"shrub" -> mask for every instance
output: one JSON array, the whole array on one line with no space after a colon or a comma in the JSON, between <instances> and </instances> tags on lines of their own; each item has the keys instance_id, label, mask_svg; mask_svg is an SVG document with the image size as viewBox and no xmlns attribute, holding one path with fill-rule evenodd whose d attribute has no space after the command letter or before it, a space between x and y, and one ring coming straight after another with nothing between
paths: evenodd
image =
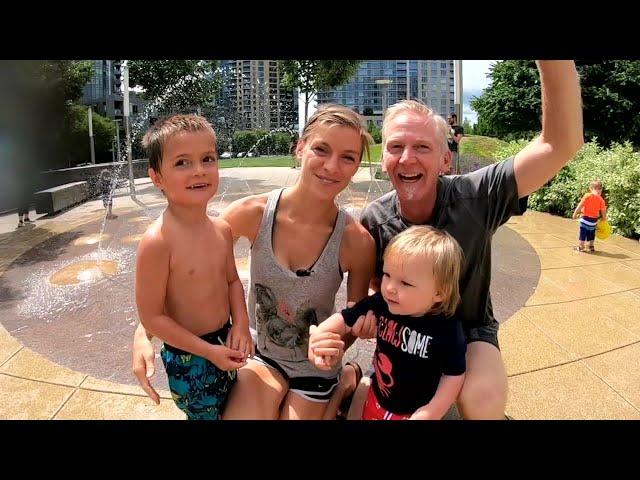
<instances>
[{"instance_id":1,"label":"shrub","mask_svg":"<svg viewBox=\"0 0 640 480\"><path fill-rule=\"evenodd\" d=\"M262 155L288 155L292 136L289 132L268 132L265 130L247 130L245 131L236 131L233 136L232 145L234 152L246 152L252 149L253 152Z\"/></svg>"},{"instance_id":2,"label":"shrub","mask_svg":"<svg viewBox=\"0 0 640 480\"><path fill-rule=\"evenodd\" d=\"M640 237L640 153L634 152L632 146L629 142L613 144L609 149L601 148L595 140L584 145L574 158L548 183L529 196L529 208L559 215L570 218L581 197L588 191L589 183L593 180L600 179L603 183L603 195L607 204L607 217L615 232L622 235L635 238ZM509 142L496 150L496 159L503 159L514 155L526 145L526 140Z\"/></svg>"}]
</instances>

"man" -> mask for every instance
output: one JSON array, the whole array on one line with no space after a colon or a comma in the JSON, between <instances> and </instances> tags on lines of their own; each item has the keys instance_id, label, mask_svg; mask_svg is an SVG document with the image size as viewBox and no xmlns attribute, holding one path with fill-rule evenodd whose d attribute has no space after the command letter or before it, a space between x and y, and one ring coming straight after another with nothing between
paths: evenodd
<instances>
[{"instance_id":1,"label":"man","mask_svg":"<svg viewBox=\"0 0 640 480\"><path fill-rule=\"evenodd\" d=\"M451 113L448 118L448 123L450 127L450 131L448 141L448 147L452 154L452 159L451 163L453 172L451 173L458 174L459 172L459 144L464 134L464 128L458 125L457 115L455 113Z\"/></svg>"},{"instance_id":2,"label":"man","mask_svg":"<svg viewBox=\"0 0 640 480\"><path fill-rule=\"evenodd\" d=\"M507 398L507 378L497 339L498 323L494 317L489 289L491 268L491 242L494 232L512 216L522 214L526 210L527 196L542 186L570 161L583 144L582 110L578 76L573 61L538 61L542 90L542 132L514 157L468 174L457 176L442 176L448 169L451 159L447 136L454 117L450 117L449 124L423 104L415 101L402 101L387 110L383 124L382 161L395 190L372 202L362 213L361 221L375 239L377 250L376 278L372 283L372 289L379 289L383 251L392 237L412 225L431 225L445 230L457 239L464 251L465 266L460 279L461 304L457 311L467 338L467 373L458 401L459 412L467 419L503 419Z\"/></svg>"}]
</instances>

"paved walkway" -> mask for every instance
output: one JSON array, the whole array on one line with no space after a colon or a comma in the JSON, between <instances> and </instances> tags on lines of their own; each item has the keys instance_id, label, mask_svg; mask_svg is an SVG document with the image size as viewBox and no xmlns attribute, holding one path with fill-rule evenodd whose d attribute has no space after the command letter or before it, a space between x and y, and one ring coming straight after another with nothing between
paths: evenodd
<instances>
[{"instance_id":1,"label":"paved walkway","mask_svg":"<svg viewBox=\"0 0 640 480\"><path fill-rule=\"evenodd\" d=\"M512 250L499 252L507 261L493 291L508 318L501 318L500 342L509 377L509 398L507 413L516 419L640 419L640 289L640 243L616 236L605 242L597 242L595 254L573 253L577 227L574 221L530 211L523 216L514 218L498 232ZM33 299L12 295L11 273L32 261L34 251L64 234L99 223L104 215L99 200L89 202L51 218L43 217L32 226L16 229L16 214L0 216L0 419L179 419L184 417L173 404L167 391L163 389L161 406L155 406L129 376L130 381L108 381L109 376L86 373L105 360L97 357L78 357L71 369L51 360L54 355L36 343L22 344L23 331L13 325L8 314ZM246 193L268 190L295 181L298 171L284 168L222 170L221 193L211 207L215 209ZM143 204L150 208L162 208L163 200L146 178L137 181L138 203L133 202L124 191L115 199L114 212L122 218L140 218ZM346 195L353 205L368 201L388 188L382 182L370 188L368 172L364 169ZM129 349L132 325L127 324L122 334L114 337L123 349ZM525 244L538 260L524 262L519 272L512 262L528 255L520 244ZM361 344L355 355L361 360L369 356L373 346L370 342ZM524 286L533 280L532 288L520 302ZM34 315L32 329L44 317ZM160 377L155 384L166 385Z\"/></svg>"}]
</instances>

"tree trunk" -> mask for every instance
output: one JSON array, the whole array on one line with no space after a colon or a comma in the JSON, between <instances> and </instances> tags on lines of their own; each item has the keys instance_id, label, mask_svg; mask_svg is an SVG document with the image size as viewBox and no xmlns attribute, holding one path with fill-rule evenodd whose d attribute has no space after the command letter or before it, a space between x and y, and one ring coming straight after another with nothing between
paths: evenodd
<instances>
[{"instance_id":1,"label":"tree trunk","mask_svg":"<svg viewBox=\"0 0 640 480\"><path fill-rule=\"evenodd\" d=\"M305 125L306 125L308 118L308 113L309 97L309 93L307 92L305 92L305 104L304 121Z\"/></svg>"}]
</instances>

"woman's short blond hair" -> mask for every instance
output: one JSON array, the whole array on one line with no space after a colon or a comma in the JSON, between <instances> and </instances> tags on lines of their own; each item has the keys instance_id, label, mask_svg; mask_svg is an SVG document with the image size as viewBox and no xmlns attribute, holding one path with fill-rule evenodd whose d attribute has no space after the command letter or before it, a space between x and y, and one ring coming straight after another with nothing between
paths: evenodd
<instances>
[{"instance_id":1,"label":"woman's short blond hair","mask_svg":"<svg viewBox=\"0 0 640 480\"><path fill-rule=\"evenodd\" d=\"M459 280L463 257L463 253L457 241L448 232L429 226L412 226L394 237L386 248L383 257L385 262L390 258L404 262L413 261L428 260L432 265L435 281L438 289L441 293L443 300L435 305L429 313L450 316L454 314L460 301Z\"/></svg>"},{"instance_id":2,"label":"woman's short blond hair","mask_svg":"<svg viewBox=\"0 0 640 480\"><path fill-rule=\"evenodd\" d=\"M410 112L416 113L425 117L425 123L431 121L435 122L436 131L439 138L437 139L443 152L448 152L448 134L450 127L444 118L435 112L429 107L420 101L414 100L403 100L386 109L384 116L382 130L382 143L385 144L388 126L391 121L397 116L403 113Z\"/></svg>"},{"instance_id":3,"label":"woman's short blond hair","mask_svg":"<svg viewBox=\"0 0 640 480\"><path fill-rule=\"evenodd\" d=\"M334 125L352 128L358 133L361 139L361 149L360 162L366 152L369 159L369 147L373 140L367 129L363 125L363 121L361 116L354 111L344 106L332 103L328 103L320 106L308 120L302 132L300 140L305 141L313 132L317 126L334 126Z\"/></svg>"}]
</instances>

